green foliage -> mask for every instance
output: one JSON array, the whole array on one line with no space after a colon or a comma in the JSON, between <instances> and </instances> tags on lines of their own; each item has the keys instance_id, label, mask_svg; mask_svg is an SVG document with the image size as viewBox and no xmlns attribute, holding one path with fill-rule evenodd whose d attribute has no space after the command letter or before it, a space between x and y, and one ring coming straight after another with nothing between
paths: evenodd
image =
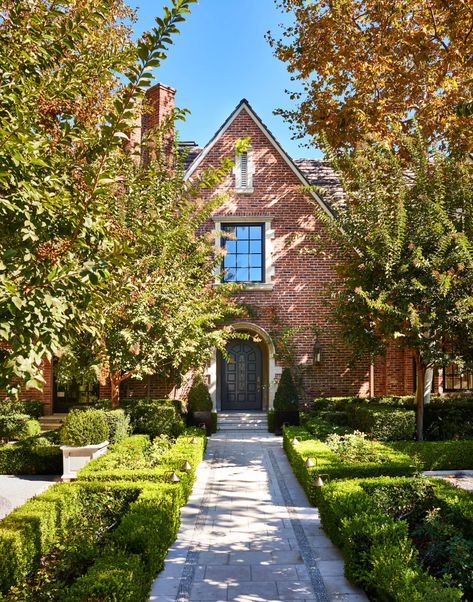
<instances>
[{"instance_id":1,"label":"green foliage","mask_svg":"<svg viewBox=\"0 0 473 602\"><path fill-rule=\"evenodd\" d=\"M275 431L275 411L273 410L268 410L267 416L268 424L268 432L274 433Z\"/></svg>"},{"instance_id":2,"label":"green foliage","mask_svg":"<svg viewBox=\"0 0 473 602\"><path fill-rule=\"evenodd\" d=\"M366 439L366 434L356 430L354 433L343 435L333 434L328 436L325 443L343 462L348 464L368 462L383 462L383 457L380 448L373 442Z\"/></svg>"},{"instance_id":3,"label":"green foliage","mask_svg":"<svg viewBox=\"0 0 473 602\"><path fill-rule=\"evenodd\" d=\"M193 383L189 391L188 400L189 409L191 412L206 411L211 411L213 406L211 397L207 386L201 378L196 378Z\"/></svg>"},{"instance_id":4,"label":"green foliage","mask_svg":"<svg viewBox=\"0 0 473 602\"><path fill-rule=\"evenodd\" d=\"M358 404L350 404L347 408L347 423L350 427L367 433L372 438L384 441L411 440L414 438L415 430L415 414L411 409L403 408L398 408Z\"/></svg>"},{"instance_id":5,"label":"green foliage","mask_svg":"<svg viewBox=\"0 0 473 602\"><path fill-rule=\"evenodd\" d=\"M159 452L160 464L136 477L137 471L121 471L124 477L136 476L134 483L128 478L122 479L105 461L107 454L89 463L95 470L94 476L90 481L81 477L75 483L55 485L14 511L0 523L0 552L4 561L0 567L0 594L10 590L11 600L57 599L74 601L81 600L131 600L147 600L151 582L162 565L169 546L175 539L180 521L180 506L186 501L195 478L195 469L203 456L206 437L197 429L193 429L177 439L173 446L166 445ZM122 457L124 464L130 461L130 454L147 454L151 457L149 436L137 435L112 446L109 456ZM185 458L193 465L189 472L179 472L176 467L182 467ZM170 483L170 476L174 470L182 477L180 483Z\"/></svg>"},{"instance_id":6,"label":"green foliage","mask_svg":"<svg viewBox=\"0 0 473 602\"><path fill-rule=\"evenodd\" d=\"M28 387L42 386L41 361L86 332L100 337L98 323L110 275L119 272L127 254L128 238L117 222L111 208L117 192L117 160L135 120L137 107L152 79L152 70L159 66L193 0L176 0L152 29L135 44L131 40L131 29L124 24L133 15L123 1L87 0L79 4L70 0L59 3L20 1L3 5L0 51L2 109L0 113L0 127L3 142L0 151L0 210L2 229L0 240L0 386L17 393L20 379L25 379Z\"/></svg>"},{"instance_id":7,"label":"green foliage","mask_svg":"<svg viewBox=\"0 0 473 602\"><path fill-rule=\"evenodd\" d=\"M65 602L82 602L86 600L93 600L97 602L133 602L146 599L148 595L149 583L146 577L142 560L140 556L113 550L111 555L99 558L84 576L78 579L63 598Z\"/></svg>"},{"instance_id":8,"label":"green foliage","mask_svg":"<svg viewBox=\"0 0 473 602\"><path fill-rule=\"evenodd\" d=\"M297 411L299 408L299 403L298 394L293 381L291 372L289 368L285 368L282 373L274 398L274 407L275 411Z\"/></svg>"},{"instance_id":9,"label":"green foliage","mask_svg":"<svg viewBox=\"0 0 473 602\"><path fill-rule=\"evenodd\" d=\"M62 453L58 445L54 444L46 436L39 436L22 440L15 444L0 446L0 474L42 474L49 475L62 473Z\"/></svg>"},{"instance_id":10,"label":"green foliage","mask_svg":"<svg viewBox=\"0 0 473 602\"><path fill-rule=\"evenodd\" d=\"M184 426L180 417L173 404L166 403L164 406L162 400L145 400L134 400L133 404L126 408L130 416L132 428L135 433L147 434L152 438L162 435L175 436L182 432Z\"/></svg>"},{"instance_id":11,"label":"green foliage","mask_svg":"<svg viewBox=\"0 0 473 602\"><path fill-rule=\"evenodd\" d=\"M353 431L348 427L335 425L330 421L320 417L321 412L317 414L319 415L303 414L302 421L303 426L318 440L325 441L329 435L333 434L344 435Z\"/></svg>"},{"instance_id":12,"label":"green foliage","mask_svg":"<svg viewBox=\"0 0 473 602\"><path fill-rule=\"evenodd\" d=\"M473 469L473 440L458 440L453 441L445 441L403 442L389 442L384 445L393 450L408 454L411 458L420 460L424 470L444 470L467 469Z\"/></svg>"},{"instance_id":13,"label":"green foliage","mask_svg":"<svg viewBox=\"0 0 473 602\"><path fill-rule=\"evenodd\" d=\"M319 398L314 400L312 412L304 417L308 429L320 438L325 438L331 431L344 434L343 430L337 429L338 425L366 432L370 437L381 440L412 440L414 431L414 397L385 396L369 398L354 397L340 398ZM466 396L458 397L434 397L424 410L425 435L427 439L437 440L473 438L473 407L471 397ZM322 434L322 423L324 426Z\"/></svg>"},{"instance_id":14,"label":"green foliage","mask_svg":"<svg viewBox=\"0 0 473 602\"><path fill-rule=\"evenodd\" d=\"M4 441L8 441L17 439L21 439L29 436L30 424L30 417L25 414L10 414L6 415L0 416L0 439Z\"/></svg>"},{"instance_id":15,"label":"green foliage","mask_svg":"<svg viewBox=\"0 0 473 602\"><path fill-rule=\"evenodd\" d=\"M357 460L353 462L344 459L329 448L326 444L314 439L310 433L302 427L288 427L284 429L283 444L289 461L297 478L305 490L307 495L312 502L316 504L319 488L314 487L314 480L318 474L326 475L330 479L340 479L372 477L384 475L395 476L413 475L416 471L417 458L411 456L401 450L397 450L381 443L363 441L363 445L370 444L368 459L363 451L364 460ZM305 467L304 462L311 457L315 462L315 467ZM301 442L295 445L291 442L295 436ZM369 457L376 457L376 461L370 461Z\"/></svg>"},{"instance_id":16,"label":"green foliage","mask_svg":"<svg viewBox=\"0 0 473 602\"><path fill-rule=\"evenodd\" d=\"M383 476L393 476L412 475L418 470L445 470L466 469L472 466L470 458L473 458L473 441L421 442L388 442L384 443L371 441L349 434L341 437L332 435L332 439L335 443L334 447L341 455L322 442L314 439L311 433L302 427L289 427L284 430L284 448L296 476L312 502L316 501L317 489L312 486L315 476L320 473L326 474L332 479L341 479ZM308 457L317 459L316 467L306 468L303 463ZM292 440L295 436L301 443L293 446ZM377 459L370 462L369 457Z\"/></svg>"},{"instance_id":17,"label":"green foliage","mask_svg":"<svg viewBox=\"0 0 473 602\"><path fill-rule=\"evenodd\" d=\"M212 412L211 415L211 429L212 433L216 433L218 429L218 416L217 412Z\"/></svg>"},{"instance_id":18,"label":"green foliage","mask_svg":"<svg viewBox=\"0 0 473 602\"><path fill-rule=\"evenodd\" d=\"M419 134L415 139L405 139L408 160L403 160L387 143L374 140L365 144L352 154L335 163L345 192L344 203L335 202L336 221L317 209L317 216L326 225L330 239L340 245L343 261L338 264L337 271L341 279L341 288L335 303L334 311L346 343L360 356L367 353L372 356L384 353L389 345L396 344L413 351L416 358L418 378L423 379L425 367L447 365L453 361L463 367L472 362L473 270L473 172L467 162L455 156L448 156L430 149ZM422 438L423 382L418 382L417 438ZM406 175L406 161L409 171Z\"/></svg>"},{"instance_id":19,"label":"green foliage","mask_svg":"<svg viewBox=\"0 0 473 602\"><path fill-rule=\"evenodd\" d=\"M347 577L365 590L374 599L402 602L409 600L424 602L431 600L452 601L461 599L461 592L451 587L445 587L443 582L433 578L421 565L416 551L409 536L408 523L402 518L414 511L419 516L431 501L435 502L431 486L422 479L381 477L376 479L343 481L336 481L326 484L319 493L319 509L323 526L327 533L343 549Z\"/></svg>"},{"instance_id":20,"label":"green foliage","mask_svg":"<svg viewBox=\"0 0 473 602\"><path fill-rule=\"evenodd\" d=\"M108 438L111 443L118 443L128 437L131 433L130 417L125 414L124 410L121 409L117 410L104 411L104 415L109 429L109 434Z\"/></svg>"},{"instance_id":21,"label":"green foliage","mask_svg":"<svg viewBox=\"0 0 473 602\"><path fill-rule=\"evenodd\" d=\"M84 446L98 444L107 440L109 436L109 426L104 411L88 409L87 410L73 409L68 414L65 419L60 431L61 444L75 446Z\"/></svg>"}]
</instances>

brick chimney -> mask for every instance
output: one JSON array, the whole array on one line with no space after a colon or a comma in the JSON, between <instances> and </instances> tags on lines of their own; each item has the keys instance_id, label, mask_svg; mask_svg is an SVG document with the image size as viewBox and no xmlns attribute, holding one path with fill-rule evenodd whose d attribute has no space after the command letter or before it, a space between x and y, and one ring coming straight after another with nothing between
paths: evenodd
<instances>
[{"instance_id":1,"label":"brick chimney","mask_svg":"<svg viewBox=\"0 0 473 602\"><path fill-rule=\"evenodd\" d=\"M146 133L150 129L164 125L167 119L173 115L174 106L175 89L161 83L160 82L148 89L146 93L141 122L142 134ZM171 121L163 139L163 150L171 166L173 162L174 123ZM146 163L146 155L144 159Z\"/></svg>"},{"instance_id":2,"label":"brick chimney","mask_svg":"<svg viewBox=\"0 0 473 602\"><path fill-rule=\"evenodd\" d=\"M142 154L140 149L143 135L152 128L161 126L172 113L174 109L174 105L175 89L161 83L157 83L146 91L144 100L142 104L141 117L136 120L136 124L132 129L130 133L130 145L139 160L140 155L142 161L146 164L149 157L149 151L147 150ZM170 129L167 131L163 141L163 149L172 163L172 157L174 137L174 130L172 122Z\"/></svg>"}]
</instances>

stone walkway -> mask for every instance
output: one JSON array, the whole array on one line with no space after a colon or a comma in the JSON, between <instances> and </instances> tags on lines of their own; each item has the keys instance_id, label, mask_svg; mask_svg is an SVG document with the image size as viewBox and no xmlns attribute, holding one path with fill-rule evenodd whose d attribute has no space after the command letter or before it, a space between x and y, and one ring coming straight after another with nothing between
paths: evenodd
<instances>
[{"instance_id":1,"label":"stone walkway","mask_svg":"<svg viewBox=\"0 0 473 602\"><path fill-rule=\"evenodd\" d=\"M473 470L451 470L449 471L424 471L424 476L441 478L447 481L451 484L466 490L473 492Z\"/></svg>"},{"instance_id":2,"label":"stone walkway","mask_svg":"<svg viewBox=\"0 0 473 602\"><path fill-rule=\"evenodd\" d=\"M368 600L365 594L350 584L343 575L344 563L338 550L322 531L317 509L312 507L294 476L282 448L281 439L263 432L227 431L213 435L209 441L206 459L198 469L197 481L188 505L182 510L182 523L178 538L168 553L165 568L153 584L150 600L164 602L224 601L255 602L282 600L329 602L333 601L360 602Z\"/></svg>"},{"instance_id":3,"label":"stone walkway","mask_svg":"<svg viewBox=\"0 0 473 602\"><path fill-rule=\"evenodd\" d=\"M15 508L19 506L29 499L45 490L54 482L59 480L59 476L44 476L22 475L17 476L9 475L0 475L0 520Z\"/></svg>"}]
</instances>

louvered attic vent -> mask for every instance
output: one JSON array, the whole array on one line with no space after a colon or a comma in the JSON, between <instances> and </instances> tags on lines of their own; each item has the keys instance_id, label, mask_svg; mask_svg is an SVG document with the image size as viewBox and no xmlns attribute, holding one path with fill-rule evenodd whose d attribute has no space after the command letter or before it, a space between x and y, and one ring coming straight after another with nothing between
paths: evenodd
<instances>
[{"instance_id":1,"label":"louvered attic vent","mask_svg":"<svg viewBox=\"0 0 473 602\"><path fill-rule=\"evenodd\" d=\"M248 188L248 154L245 152L240 155L240 187L243 188Z\"/></svg>"},{"instance_id":2,"label":"louvered attic vent","mask_svg":"<svg viewBox=\"0 0 473 602\"><path fill-rule=\"evenodd\" d=\"M236 155L234 172L235 176L235 187L238 192L247 193L253 192L253 171L252 150L248 152L244 152Z\"/></svg>"}]
</instances>

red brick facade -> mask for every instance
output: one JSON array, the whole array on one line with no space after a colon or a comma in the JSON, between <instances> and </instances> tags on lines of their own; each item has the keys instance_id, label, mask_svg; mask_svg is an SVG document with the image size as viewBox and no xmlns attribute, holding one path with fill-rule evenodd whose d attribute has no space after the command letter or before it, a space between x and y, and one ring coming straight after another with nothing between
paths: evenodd
<instances>
[{"instance_id":1,"label":"red brick facade","mask_svg":"<svg viewBox=\"0 0 473 602\"><path fill-rule=\"evenodd\" d=\"M272 290L248 290L239 295L240 299L252 308L252 317L245 321L256 324L267 332L277 347L278 332L286 328L294 329L295 356L291 360L303 376L303 395L306 401L321 395L332 396L382 394L408 394L412 392L412 376L411 355L398 349L391 349L386 357L376 361L374 373L374 391L370 391L370 368L368 360L351 365L351 353L337 335L337 327L331 315L331 297L333 289L337 287L337 277L334 268L338 258L337 249L332 247L330 253L316 253L318 245L313 241L314 235L325 237L324 228L314 217L313 207L314 197L303 190L303 183L297 173L257 119L245 102L242 108L211 144L211 148L193 173L209 165L218 165L224 157L234 157L236 140L250 137L254 163L253 193L236 193L234 175L230 173L215 192L228 194L228 200L213 215L217 219L223 216L249 218L271 218L270 227L273 232L272 245ZM313 362L313 350L316 337L320 345L320 365ZM215 228L215 221L208 221L207 230ZM275 365L281 367L282 362L277 360Z\"/></svg>"},{"instance_id":2,"label":"red brick facade","mask_svg":"<svg viewBox=\"0 0 473 602\"><path fill-rule=\"evenodd\" d=\"M336 262L340 259L337 249L332 246L329 253L321 251L313 236L325 237L323 225L314 218L313 204L318 202L314 195L303 190L306 179L265 128L246 101L242 101L207 147L197 153L187 173L192 178L208 165L218 166L226 156L235 159L235 144L238 139L250 138L253 170L253 191L239 192L235 190L235 175L230 173L212 194L226 193L226 200L204 227L208 231L218 229L225 220L264 222L268 239L271 266L262 290L244 290L239 297L251 309L238 328L258 336L263 353L264 407L270 407L279 375L287 360L277 355L278 339L283 330L292 329L294 349L289 361L301 379L303 401L310 401L314 396L377 395L392 394L405 395L413 393L413 369L411 353L393 345L384 357L377 358L371 371L368 359L351 365L351 352L339 338L331 313L332 291L337 288ZM144 130L157 125L173 110L175 91L171 88L159 84L148 91L146 104L148 108L141 125ZM171 382L150 377L143 380L123 383L122 394L127 396L158 398L185 394L185 390L176 391ZM24 396L44 399L46 413L52 412L52 370L49 362L45 362L45 376L47 384L43 392L25 392ZM219 360L218 356L208 370L207 377L216 407L219 408ZM320 362L314 362L314 345L317 339L320 350ZM109 386L102 386L99 393L102 398L110 396ZM440 374L434 380L435 391L441 390L442 384ZM216 234L216 245L221 237Z\"/></svg>"}]
</instances>

